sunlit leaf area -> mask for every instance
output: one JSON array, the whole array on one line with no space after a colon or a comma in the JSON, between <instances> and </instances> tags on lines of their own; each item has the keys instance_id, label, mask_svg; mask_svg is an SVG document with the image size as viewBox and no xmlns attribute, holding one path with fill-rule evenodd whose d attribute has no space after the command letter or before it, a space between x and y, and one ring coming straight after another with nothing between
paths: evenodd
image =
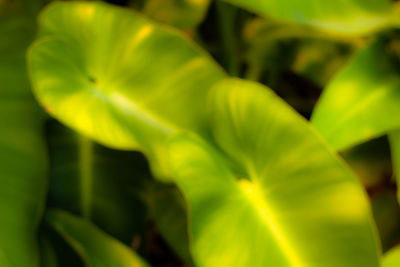
<instances>
[{"instance_id":1,"label":"sunlit leaf area","mask_svg":"<svg viewBox=\"0 0 400 267\"><path fill-rule=\"evenodd\" d=\"M0 267L400 267L400 184L400 2L389 0L106 0L102 1L0 0Z\"/></svg>"}]
</instances>

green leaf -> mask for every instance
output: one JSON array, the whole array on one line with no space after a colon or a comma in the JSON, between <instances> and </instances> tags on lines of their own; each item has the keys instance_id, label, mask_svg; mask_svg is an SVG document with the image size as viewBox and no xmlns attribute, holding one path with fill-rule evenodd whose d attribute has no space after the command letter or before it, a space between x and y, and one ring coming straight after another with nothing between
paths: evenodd
<instances>
[{"instance_id":1,"label":"green leaf","mask_svg":"<svg viewBox=\"0 0 400 267\"><path fill-rule=\"evenodd\" d=\"M44 205L47 183L46 177L47 159L44 141L42 135L42 125L43 115L32 97L25 69L25 52L34 34L34 23L20 6L18 1L4 3L0 10L0 63L0 175L0 266L5 267L26 266L35 267L39 266L39 253L36 233Z\"/></svg>"},{"instance_id":2,"label":"green leaf","mask_svg":"<svg viewBox=\"0 0 400 267\"><path fill-rule=\"evenodd\" d=\"M88 267L106 267L110 266L121 267L143 267L148 266L133 250L120 243L100 230L95 226L85 220L81 219L61 210L54 210L50 209L46 214L46 220L59 234L63 236L66 240L80 255L86 263Z\"/></svg>"},{"instance_id":3,"label":"green leaf","mask_svg":"<svg viewBox=\"0 0 400 267\"><path fill-rule=\"evenodd\" d=\"M400 266L400 245L392 249L384 255L382 262L382 267L396 267Z\"/></svg>"},{"instance_id":4,"label":"green leaf","mask_svg":"<svg viewBox=\"0 0 400 267\"><path fill-rule=\"evenodd\" d=\"M276 0L222 0L247 9L258 14L280 20L299 23L312 26L330 32L343 35L360 35L369 33L389 26L395 23L395 15L392 11L391 0L353 0L331 1L309 0L288 0L284 1Z\"/></svg>"},{"instance_id":5,"label":"green leaf","mask_svg":"<svg viewBox=\"0 0 400 267\"><path fill-rule=\"evenodd\" d=\"M189 30L197 27L201 22L204 18L208 9L211 0L147 0L144 7L143 12L144 14L157 21L163 23L168 24L181 29Z\"/></svg>"},{"instance_id":6,"label":"green leaf","mask_svg":"<svg viewBox=\"0 0 400 267\"><path fill-rule=\"evenodd\" d=\"M389 139L391 151L392 160L394 176L395 176L398 187L397 193L397 197L399 204L400 202L400 152L400 129L399 129L392 131L389 135Z\"/></svg>"},{"instance_id":7,"label":"green leaf","mask_svg":"<svg viewBox=\"0 0 400 267\"><path fill-rule=\"evenodd\" d=\"M391 55L390 49L385 41L379 40L358 52L348 65L341 70L326 87L312 115L311 122L325 138L331 146L338 150L344 149L380 136L392 130L400 127L400 117L392 115L400 113L400 107L399 103L400 99L400 80L397 69L399 65Z\"/></svg>"},{"instance_id":8,"label":"green leaf","mask_svg":"<svg viewBox=\"0 0 400 267\"><path fill-rule=\"evenodd\" d=\"M72 248L62 236L47 223L43 222L38 233L41 247L40 246L41 260L41 267L87 267L80 255Z\"/></svg>"},{"instance_id":9,"label":"green leaf","mask_svg":"<svg viewBox=\"0 0 400 267\"><path fill-rule=\"evenodd\" d=\"M195 260L198 266L372 266L378 266L378 244L365 192L353 175L304 120L268 89L258 84L230 78L213 88L210 102L212 127L216 142L227 157L229 162L216 150L198 138L183 134L174 137L169 144L170 161L178 184L189 203L190 230Z\"/></svg>"},{"instance_id":10,"label":"green leaf","mask_svg":"<svg viewBox=\"0 0 400 267\"><path fill-rule=\"evenodd\" d=\"M206 113L204 109L209 88L224 76L223 71L202 51L193 43L174 30L151 23L140 15L128 10L99 2L58 2L48 7L40 16L41 31L43 36L32 46L29 56L29 66L33 88L38 99L51 115L77 131L88 136L105 145L115 148L143 151L149 158L153 168L158 175L168 175L168 168L165 159L165 140L168 135L180 129L186 129L208 136Z\"/></svg>"},{"instance_id":11,"label":"green leaf","mask_svg":"<svg viewBox=\"0 0 400 267\"><path fill-rule=\"evenodd\" d=\"M161 234L177 255L189 265L193 267L193 260L190 251L188 233L186 204L182 196L175 185L155 184L154 182L146 192L144 197L146 200L150 215Z\"/></svg>"},{"instance_id":12,"label":"green leaf","mask_svg":"<svg viewBox=\"0 0 400 267\"><path fill-rule=\"evenodd\" d=\"M111 150L100 145L83 136L78 134L54 121L48 123L47 134L50 156L50 188L48 196L48 205L81 215L94 223L108 233L127 244L131 244L134 235L139 235L145 228L145 209L144 204L139 198L131 192L131 188L142 187L145 178L140 168L144 163L147 168L146 160L137 152Z\"/></svg>"}]
</instances>

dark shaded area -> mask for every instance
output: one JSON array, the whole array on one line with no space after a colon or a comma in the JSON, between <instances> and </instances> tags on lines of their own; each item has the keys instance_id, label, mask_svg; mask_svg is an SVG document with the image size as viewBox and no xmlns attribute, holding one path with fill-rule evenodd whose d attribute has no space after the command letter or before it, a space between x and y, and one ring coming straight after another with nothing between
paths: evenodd
<instances>
[{"instance_id":1,"label":"dark shaded area","mask_svg":"<svg viewBox=\"0 0 400 267\"><path fill-rule=\"evenodd\" d=\"M106 0L107 3L108 1L108 3L122 6L126 6L128 5L130 1L128 0Z\"/></svg>"},{"instance_id":2,"label":"dark shaded area","mask_svg":"<svg viewBox=\"0 0 400 267\"><path fill-rule=\"evenodd\" d=\"M147 232L148 254L149 262L152 266L157 267L184 267L189 265L184 264L169 246L158 231L156 225L152 222L148 222Z\"/></svg>"}]
</instances>

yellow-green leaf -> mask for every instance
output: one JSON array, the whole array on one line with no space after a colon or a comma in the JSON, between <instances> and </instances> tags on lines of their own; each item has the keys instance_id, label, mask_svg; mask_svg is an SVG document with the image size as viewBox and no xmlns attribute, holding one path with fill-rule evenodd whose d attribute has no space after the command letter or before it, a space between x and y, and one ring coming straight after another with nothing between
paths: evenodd
<instances>
[{"instance_id":1,"label":"yellow-green leaf","mask_svg":"<svg viewBox=\"0 0 400 267\"><path fill-rule=\"evenodd\" d=\"M225 156L199 138L186 134L178 135L171 139L169 147L170 162L173 167L177 183L187 199L189 208L190 228L194 257L198 266L253 266L308 266L334 267L341 266L378 266L379 247L366 196L362 188L351 172L321 139L308 123L297 114L270 90L258 84L235 79L230 79L217 84L211 93L210 113L214 138Z\"/></svg>"},{"instance_id":2,"label":"yellow-green leaf","mask_svg":"<svg viewBox=\"0 0 400 267\"><path fill-rule=\"evenodd\" d=\"M390 49L386 41L379 40L358 52L346 67L341 70L326 87L312 115L311 122L324 137L332 147L338 150L344 149L380 136L390 131L400 127L400 117L392 115L400 113L400 79L398 75L398 63L394 57L390 54Z\"/></svg>"},{"instance_id":3,"label":"yellow-green leaf","mask_svg":"<svg viewBox=\"0 0 400 267\"><path fill-rule=\"evenodd\" d=\"M143 12L144 14L157 21L168 24L181 29L188 30L195 28L204 18L209 5L211 0L147 0L144 7Z\"/></svg>"},{"instance_id":4,"label":"yellow-green leaf","mask_svg":"<svg viewBox=\"0 0 400 267\"><path fill-rule=\"evenodd\" d=\"M316 27L324 30L330 32L343 35L349 35L364 34L384 28L394 24L395 16L390 0L328 0L324 1L318 0L287 0L283 1L279 0L222 0L240 6L261 15L280 20L304 24Z\"/></svg>"},{"instance_id":5,"label":"yellow-green leaf","mask_svg":"<svg viewBox=\"0 0 400 267\"><path fill-rule=\"evenodd\" d=\"M382 267L396 267L400 266L400 245L395 247L385 254L382 261Z\"/></svg>"},{"instance_id":6,"label":"yellow-green leaf","mask_svg":"<svg viewBox=\"0 0 400 267\"><path fill-rule=\"evenodd\" d=\"M174 30L152 23L140 15L131 11L99 2L58 2L49 6L40 16L40 22L42 37L32 46L29 56L29 66L33 88L38 99L51 115L77 131L91 137L101 143L119 149L141 150L149 157L153 168L159 174L168 175L167 165L164 160L165 148L164 144L166 136L180 129L186 129L197 132L204 136L208 135L206 116L205 112L206 98L210 87L226 74L202 51L192 42Z\"/></svg>"}]
</instances>

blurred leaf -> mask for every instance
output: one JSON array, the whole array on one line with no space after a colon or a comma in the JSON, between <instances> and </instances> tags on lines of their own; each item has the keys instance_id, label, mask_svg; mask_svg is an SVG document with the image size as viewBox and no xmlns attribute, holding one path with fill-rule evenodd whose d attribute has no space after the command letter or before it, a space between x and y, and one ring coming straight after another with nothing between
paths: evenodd
<instances>
[{"instance_id":1,"label":"blurred leaf","mask_svg":"<svg viewBox=\"0 0 400 267\"><path fill-rule=\"evenodd\" d=\"M357 35L366 34L389 26L395 23L395 15L392 10L391 0L348 0L342 1L298 0L288 0L284 1L278 0L222 0L250 10L258 14L280 20L308 25L322 29L329 32L344 35Z\"/></svg>"},{"instance_id":2,"label":"blurred leaf","mask_svg":"<svg viewBox=\"0 0 400 267\"><path fill-rule=\"evenodd\" d=\"M268 72L268 84L272 84L270 80L277 79L279 72L288 71L292 71L307 78L320 86L324 86L331 77L344 63L358 39L348 38L335 38L325 35L319 31L303 25L286 23L273 21L261 18L255 18L248 23L244 30L244 37L246 45L246 49L245 58L249 67L246 78L253 80L260 81L262 77L266 76L264 72Z\"/></svg>"},{"instance_id":3,"label":"blurred leaf","mask_svg":"<svg viewBox=\"0 0 400 267\"><path fill-rule=\"evenodd\" d=\"M253 80L260 81L263 71L268 70L274 73L285 69L289 69L294 59L297 52L297 48L298 40L294 40L299 33L309 33L310 31L303 30L303 27L296 25L292 28L286 24L278 23L259 18L256 18L246 25L244 32L244 38L246 45L246 49L245 58L249 67L245 78ZM272 74L270 78L275 78Z\"/></svg>"},{"instance_id":4,"label":"blurred leaf","mask_svg":"<svg viewBox=\"0 0 400 267\"><path fill-rule=\"evenodd\" d=\"M255 83L232 79L220 83L214 88L210 103L212 127L216 142L233 163L233 170L229 169L223 157L214 149L199 139L185 134L176 136L170 141L169 154L178 185L182 190L189 204L190 230L195 260L198 266L344 266L378 266L378 247L367 199L360 185L352 174L320 139L306 122L268 89Z\"/></svg>"},{"instance_id":5,"label":"blurred leaf","mask_svg":"<svg viewBox=\"0 0 400 267\"><path fill-rule=\"evenodd\" d=\"M380 136L394 129L400 127L400 117L392 115L400 113L400 80L397 69L399 65L397 61L391 56L386 42L381 39L357 53L347 66L343 68L340 72L328 85L325 89L313 113L311 120L312 123L325 138L331 146L338 150L344 149Z\"/></svg>"},{"instance_id":6,"label":"blurred leaf","mask_svg":"<svg viewBox=\"0 0 400 267\"><path fill-rule=\"evenodd\" d=\"M394 174L396 178L398 189L397 193L397 197L400 204L400 130L398 129L389 134L389 139L391 147L392 157L393 166Z\"/></svg>"},{"instance_id":7,"label":"blurred leaf","mask_svg":"<svg viewBox=\"0 0 400 267\"><path fill-rule=\"evenodd\" d=\"M352 44L340 43L330 40L317 38L315 39L310 39L302 40L298 48L298 52L291 68L294 72L307 78L323 88L330 80L343 66L349 58L354 47Z\"/></svg>"},{"instance_id":8,"label":"blurred leaf","mask_svg":"<svg viewBox=\"0 0 400 267\"><path fill-rule=\"evenodd\" d=\"M151 23L134 12L102 3L71 2L60 2L50 6L40 16L41 32L48 37L39 39L32 47L29 58L29 64L34 90L39 100L52 116L81 133L87 135L105 145L115 148L143 151L149 159L156 174L165 176L169 174L168 166L165 160L165 140L168 135L180 129L188 129L208 136L208 127L204 108L209 88L224 76L222 70L202 51L193 43L176 32Z\"/></svg>"},{"instance_id":9,"label":"blurred leaf","mask_svg":"<svg viewBox=\"0 0 400 267\"><path fill-rule=\"evenodd\" d=\"M394 248L384 255L382 262L382 267L396 267L400 266L400 245Z\"/></svg>"},{"instance_id":10,"label":"blurred leaf","mask_svg":"<svg viewBox=\"0 0 400 267\"><path fill-rule=\"evenodd\" d=\"M206 14L208 7L210 3L210 0L147 0L144 7L143 12L144 14L157 21L163 23L168 24L181 29L188 30L196 28L201 22L204 18Z\"/></svg>"},{"instance_id":11,"label":"blurred leaf","mask_svg":"<svg viewBox=\"0 0 400 267\"><path fill-rule=\"evenodd\" d=\"M400 209L397 200L395 192L392 192L392 190L383 189L383 190L372 196L372 207L374 216L382 243L383 252L387 250L396 242L400 241L400 231L399 227L400 223Z\"/></svg>"},{"instance_id":12,"label":"blurred leaf","mask_svg":"<svg viewBox=\"0 0 400 267\"><path fill-rule=\"evenodd\" d=\"M40 241L41 263L41 267L87 267L81 258L81 257L67 242L64 238L49 225L44 221L41 226L39 234Z\"/></svg>"},{"instance_id":13,"label":"blurred leaf","mask_svg":"<svg viewBox=\"0 0 400 267\"><path fill-rule=\"evenodd\" d=\"M146 162L140 154L136 152L118 151L109 149L95 143L89 139L53 121L48 124L48 135L49 149L51 158L49 204L52 207L60 208L78 214L91 221L107 232L130 246L134 235L140 235L144 230L146 217L144 204L131 192L130 188L143 188L142 184L147 177L143 177L139 165Z\"/></svg>"},{"instance_id":14,"label":"blurred leaf","mask_svg":"<svg viewBox=\"0 0 400 267\"><path fill-rule=\"evenodd\" d=\"M155 184L150 187L145 196L149 208L150 216L154 221L158 229L167 242L172 248L185 262L191 266L193 266L192 257L189 248L189 244L188 233L186 204L180 193L174 185L157 185Z\"/></svg>"},{"instance_id":15,"label":"blurred leaf","mask_svg":"<svg viewBox=\"0 0 400 267\"><path fill-rule=\"evenodd\" d=\"M46 163L47 158L44 141L42 137L42 123L43 115L32 97L25 68L25 52L34 35L34 23L27 14L26 10L22 9L19 1L6 1L0 9L0 60L0 170L0 266L5 267L25 266L34 267L39 267L39 251L36 233L44 205L47 184L46 175Z\"/></svg>"},{"instance_id":16,"label":"blurred leaf","mask_svg":"<svg viewBox=\"0 0 400 267\"><path fill-rule=\"evenodd\" d=\"M91 223L60 210L49 210L46 214L46 220L80 255L89 267L111 266L120 267L131 267L148 266L145 262L136 255L134 251L120 243L103 232Z\"/></svg>"}]
</instances>

